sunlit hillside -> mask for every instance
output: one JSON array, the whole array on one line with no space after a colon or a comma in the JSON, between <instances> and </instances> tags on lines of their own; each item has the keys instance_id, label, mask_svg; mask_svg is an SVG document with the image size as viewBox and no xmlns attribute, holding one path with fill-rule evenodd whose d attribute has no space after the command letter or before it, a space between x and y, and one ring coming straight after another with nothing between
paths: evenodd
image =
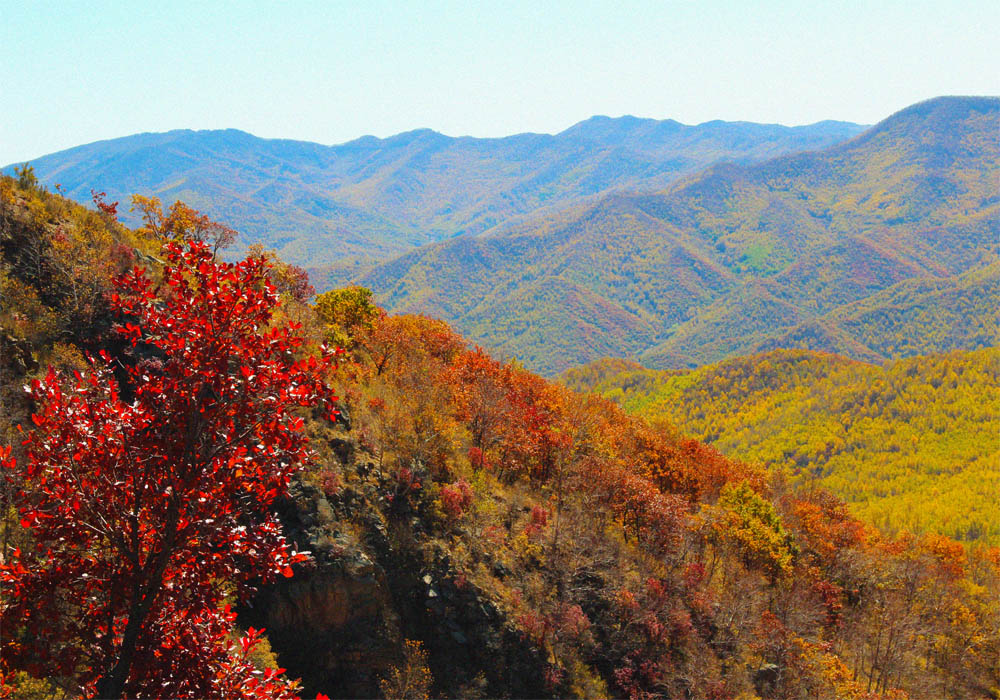
<instances>
[{"instance_id":1,"label":"sunlit hillside","mask_svg":"<svg viewBox=\"0 0 1000 700\"><path fill-rule=\"evenodd\" d=\"M690 371L663 372L645 369L635 364L608 360L567 372L563 382L578 390L594 390L630 412L652 419L667 419L684 433L710 444L730 456L787 471L796 482L821 484L849 502L853 513L887 531L937 532L968 541L1000 543L1000 350L991 348L909 358L875 366L838 356L801 350L784 350L730 360Z\"/></svg>"},{"instance_id":2,"label":"sunlit hillside","mask_svg":"<svg viewBox=\"0 0 1000 700\"><path fill-rule=\"evenodd\" d=\"M361 287L312 296L301 270L260 249L234 265L216 258L202 239L213 227L192 210L177 207L138 231L120 225L108 201L95 213L41 189L29 174L0 180L0 464L7 488L0 492L0 684L15 699L93 696L117 682L117 697L444 697L817 698L821 700L965 700L994 683L997 653L997 551L941 537L885 534L852 516L843 502L810 482L794 483L740 455L734 459L664 423L631 415L603 397L577 393L471 346L444 322L423 316L386 314ZM914 451L906 441L938 434L959 457L982 443L967 435L986 410L969 413L969 383L996 382L995 354L947 355L929 366L907 360L885 371L841 359L793 353L706 371L707 391L738 406L759 405L775 379L800 406L813 405L799 385L830 376L860 383L863 397L833 383L825 403L855 401L857 421L910 455L941 454L937 446ZM790 428L784 434L792 454L801 449L806 469L846 440L838 432L820 444ZM884 427L889 414L913 418L909 433ZM336 388L335 406L313 404L314 392ZM983 486L961 482L971 513ZM922 419L928 400L940 397L942 413ZM636 371L630 364L610 362L601 372ZM334 368L322 341L342 347ZM819 413L809 429L837 431ZM636 380L673 386L659 374L643 374ZM698 401L713 416L726 417L704 396Z\"/></svg>"},{"instance_id":3,"label":"sunlit hillside","mask_svg":"<svg viewBox=\"0 0 1000 700\"><path fill-rule=\"evenodd\" d=\"M499 354L517 357L540 372L552 373L608 355L638 358L649 367L692 367L772 346L786 335L810 349L841 352L862 360L991 344L997 303L995 262L1000 251L1000 204L996 184L1000 166L1000 98L937 98L902 110L853 139L818 152L784 156L756 165L719 164L662 192L611 195L594 204L518 223L501 232L429 245L376 268L361 278L391 310L423 312L449 320L468 336ZM923 316L934 329L924 336L918 330ZM969 307L970 317L950 310ZM952 344L956 334L971 343Z\"/></svg>"}]
</instances>

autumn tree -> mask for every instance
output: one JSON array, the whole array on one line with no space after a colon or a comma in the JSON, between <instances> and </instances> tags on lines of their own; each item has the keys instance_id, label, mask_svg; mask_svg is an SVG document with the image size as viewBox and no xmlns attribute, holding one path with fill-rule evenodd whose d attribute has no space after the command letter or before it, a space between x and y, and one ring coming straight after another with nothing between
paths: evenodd
<instances>
[{"instance_id":1,"label":"autumn tree","mask_svg":"<svg viewBox=\"0 0 1000 700\"><path fill-rule=\"evenodd\" d=\"M70 379L52 370L28 388L36 406L22 461L3 460L7 480L16 485L16 506L33 542L0 566L5 595L0 603L4 662L16 668L29 664L43 675L75 678L83 693L107 697L285 697L295 688L276 676L246 678L246 645L232 647L233 620L223 603L250 592L256 582L292 572L291 565L305 556L290 549L269 507L308 456L300 407L327 406L334 399L322 378L332 361L329 352L306 353L296 326L272 323L277 297L265 260L254 256L235 264L217 262L207 242L191 241L165 244L166 266L158 285L139 267L117 279L110 306L122 321L116 329L132 352L115 362L106 353Z\"/></svg>"},{"instance_id":2,"label":"autumn tree","mask_svg":"<svg viewBox=\"0 0 1000 700\"><path fill-rule=\"evenodd\" d=\"M447 369L463 348L463 341L443 322L418 315L389 316L373 306L377 314L371 321L346 322L351 331L349 361L344 363L345 375L364 388L366 400L353 404L359 424L365 426L359 438L373 447L381 469L387 458L398 467L409 470L416 465L430 470L435 479L450 478L451 452L459 439L460 427L454 417L452 396L447 380ZM317 304L317 314L327 325L327 338L336 337L329 329L342 328L337 320L354 314L340 307L340 302L329 306L324 303L332 298L322 294ZM343 303L353 307L355 301L342 299Z\"/></svg>"},{"instance_id":3,"label":"autumn tree","mask_svg":"<svg viewBox=\"0 0 1000 700\"><path fill-rule=\"evenodd\" d=\"M37 177L34 170L33 166L26 162L19 167L15 165L14 171L18 178L18 184L22 189L29 190L38 188L39 184Z\"/></svg>"},{"instance_id":4,"label":"autumn tree","mask_svg":"<svg viewBox=\"0 0 1000 700\"><path fill-rule=\"evenodd\" d=\"M733 542L746 564L764 570L772 579L782 574L789 573L798 550L792 536L785 528L773 505L745 482L727 484L723 489L717 504L721 516L713 525L721 539Z\"/></svg>"},{"instance_id":5,"label":"autumn tree","mask_svg":"<svg viewBox=\"0 0 1000 700\"><path fill-rule=\"evenodd\" d=\"M477 468L484 466L487 453L494 449L503 437L503 426L517 420L508 397L512 370L511 365L501 365L479 347L472 351L459 354L450 368L449 379L453 390L454 402L459 416L469 427L473 447L479 451Z\"/></svg>"},{"instance_id":6,"label":"autumn tree","mask_svg":"<svg viewBox=\"0 0 1000 700\"><path fill-rule=\"evenodd\" d=\"M308 273L299 266L283 261L274 250L266 250L263 245L257 243L249 246L247 250L248 255L254 257L262 257L267 261L269 268L269 277L277 292L284 298L303 303L315 294L315 290L311 285Z\"/></svg>"},{"instance_id":7,"label":"autumn tree","mask_svg":"<svg viewBox=\"0 0 1000 700\"><path fill-rule=\"evenodd\" d=\"M388 676L380 681L380 688L385 698L399 698L409 700L425 700L430 697L430 693L433 682L433 678L427 664L427 653L419 641L406 639L404 647L404 657L401 664L393 668Z\"/></svg>"},{"instance_id":8,"label":"autumn tree","mask_svg":"<svg viewBox=\"0 0 1000 700\"><path fill-rule=\"evenodd\" d=\"M208 245L214 253L229 246L235 241L237 233L231 228L208 217L180 201L176 201L165 214L159 198L132 195L132 208L138 210L144 223L142 232L161 241L190 242L199 242Z\"/></svg>"},{"instance_id":9,"label":"autumn tree","mask_svg":"<svg viewBox=\"0 0 1000 700\"><path fill-rule=\"evenodd\" d=\"M383 313L374 303L371 290L363 287L353 286L325 292L317 297L314 308L317 315L324 324L327 333L333 342L346 349L354 349L355 344L372 331Z\"/></svg>"}]
</instances>

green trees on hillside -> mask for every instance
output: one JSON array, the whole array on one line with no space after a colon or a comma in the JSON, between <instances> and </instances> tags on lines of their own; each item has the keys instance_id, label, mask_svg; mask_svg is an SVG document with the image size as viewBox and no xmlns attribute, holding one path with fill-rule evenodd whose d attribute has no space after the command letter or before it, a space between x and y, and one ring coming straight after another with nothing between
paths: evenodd
<instances>
[{"instance_id":1,"label":"green trees on hillside","mask_svg":"<svg viewBox=\"0 0 1000 700\"><path fill-rule=\"evenodd\" d=\"M900 112L867 132L865 136L820 152L798 154L754 165L730 163L713 167L664 191L613 195L565 212L512 223L491 236L460 236L379 266L359 280L397 310L416 310L453 322L463 333L501 355L517 356L542 373L554 373L603 356L638 357L645 365L662 368L691 367L778 347L804 347L868 361L992 345L996 338L996 284L970 284L966 275L986 270L998 260L996 175L1000 168L1000 153L995 136L1000 124L1000 99L944 98Z\"/></svg>"},{"instance_id":2,"label":"green trees on hillside","mask_svg":"<svg viewBox=\"0 0 1000 700\"><path fill-rule=\"evenodd\" d=\"M382 312L374 304L371 291L365 288L354 286L329 291L320 295L316 300L314 307L317 315L326 326L326 332L331 341L341 348L352 349L361 337L374 328L375 322Z\"/></svg>"}]
</instances>

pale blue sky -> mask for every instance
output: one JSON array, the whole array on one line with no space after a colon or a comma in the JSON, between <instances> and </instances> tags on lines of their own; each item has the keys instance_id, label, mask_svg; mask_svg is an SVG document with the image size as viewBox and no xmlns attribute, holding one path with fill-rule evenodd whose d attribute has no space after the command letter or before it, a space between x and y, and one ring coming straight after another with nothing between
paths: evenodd
<instances>
[{"instance_id":1,"label":"pale blue sky","mask_svg":"<svg viewBox=\"0 0 1000 700\"><path fill-rule=\"evenodd\" d=\"M366 134L383 136L424 126L452 135L498 136L524 131L555 132L594 114L647 116L696 123L716 118L802 124L830 118L872 123L916 101L943 94L1000 94L1000 63L996 42L1000 2L839 1L662 0L658 2L412 2L211 2L133 2L0 0L0 165L100 139L175 128L240 128L258 135L338 143Z\"/></svg>"}]
</instances>

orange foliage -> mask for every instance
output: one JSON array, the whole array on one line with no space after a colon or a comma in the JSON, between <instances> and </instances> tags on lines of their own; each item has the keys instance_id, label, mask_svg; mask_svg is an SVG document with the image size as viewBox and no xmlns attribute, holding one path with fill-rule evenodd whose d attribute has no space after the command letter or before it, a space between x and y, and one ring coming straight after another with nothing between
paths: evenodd
<instances>
[{"instance_id":1,"label":"orange foliage","mask_svg":"<svg viewBox=\"0 0 1000 700\"><path fill-rule=\"evenodd\" d=\"M849 514L846 504L825 491L815 490L802 495L791 504L792 519L797 531L800 546L809 551L813 552L822 559L829 559L839 550L844 550L858 546L864 542L867 535L865 526Z\"/></svg>"},{"instance_id":2,"label":"orange foliage","mask_svg":"<svg viewBox=\"0 0 1000 700\"><path fill-rule=\"evenodd\" d=\"M783 669L776 697L806 688L811 697L895 698L901 673L937 691L972 687L994 646L989 628L997 606L988 598L989 583L997 581L997 553L970 552L945 537L884 537L851 516L843 502L821 490L795 491L757 465L738 462L697 441L681 437L673 427L626 414L609 401L552 384L513 363L500 363L478 348L470 349L444 324L419 316L382 316L357 338L356 371L364 379L361 430L375 426L387 448L393 509L424 497L417 478L436 480L440 506L449 522L466 517L485 545L501 553L519 539L532 551L527 568L553 580L558 594L550 601L522 581L529 603L516 588L510 599L525 640L561 658L560 672L573 670L562 654L574 644L595 644L590 625L609 636L604 643L615 655L608 685L618 695L677 694L669 669L680 655L701 653L705 644L751 650L742 639L760 639L755 652L766 666ZM605 593L613 609L605 619L579 601L563 599L570 566L582 568L576 535L585 516L620 529L625 544L615 548L655 563L645 587L618 581ZM502 489L516 481L548 500L523 504L522 529L471 511L471 490L460 477L463 473L473 483L499 478ZM723 679L704 679L698 690L704 697L729 693ZM917 643L928 645L918 664L904 650ZM483 498L483 514L501 498ZM526 572L504 574L510 581Z\"/></svg>"},{"instance_id":3,"label":"orange foliage","mask_svg":"<svg viewBox=\"0 0 1000 700\"><path fill-rule=\"evenodd\" d=\"M132 206L139 211L145 226L140 230L149 236L164 242L172 240L180 242L200 242L208 244L214 251L227 247L235 241L237 232L231 228L212 219L180 201L176 201L164 215L159 198L132 195Z\"/></svg>"},{"instance_id":4,"label":"orange foliage","mask_svg":"<svg viewBox=\"0 0 1000 700\"><path fill-rule=\"evenodd\" d=\"M966 574L967 556L965 547L960 543L941 535L929 534L923 536L918 542L918 548L930 554L942 573L952 580L959 580Z\"/></svg>"}]
</instances>

